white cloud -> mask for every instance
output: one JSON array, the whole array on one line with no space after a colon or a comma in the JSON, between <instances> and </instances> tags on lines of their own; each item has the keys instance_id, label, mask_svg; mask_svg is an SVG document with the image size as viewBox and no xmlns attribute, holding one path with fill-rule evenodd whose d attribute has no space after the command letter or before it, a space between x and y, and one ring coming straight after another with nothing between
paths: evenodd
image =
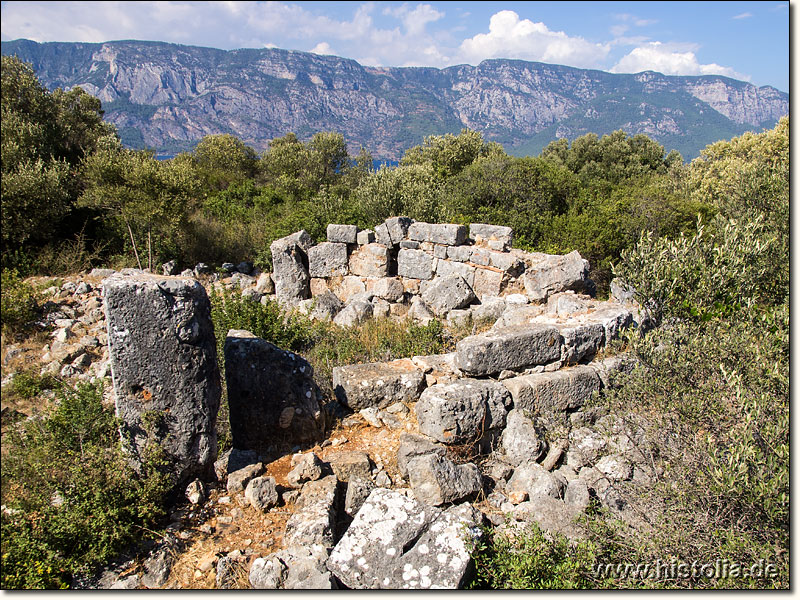
<instances>
[{"instance_id":1,"label":"white cloud","mask_svg":"<svg viewBox=\"0 0 800 600\"><path fill-rule=\"evenodd\" d=\"M326 42L320 42L313 47L309 52L322 55L337 55L336 51Z\"/></svg>"},{"instance_id":2,"label":"white cloud","mask_svg":"<svg viewBox=\"0 0 800 600\"><path fill-rule=\"evenodd\" d=\"M753 14L749 12L746 12L739 14L732 17L732 19L738 20L753 17Z\"/></svg>"},{"instance_id":3,"label":"white cloud","mask_svg":"<svg viewBox=\"0 0 800 600\"><path fill-rule=\"evenodd\" d=\"M691 48L696 49L696 45L686 44L682 45L672 44L663 44L659 42L652 42L646 45L635 48L610 69L611 72L620 73L635 73L650 70L669 75L701 75L718 74L742 80L749 80L748 76L741 74L730 68L713 63L701 65Z\"/></svg>"},{"instance_id":4,"label":"white cloud","mask_svg":"<svg viewBox=\"0 0 800 600\"><path fill-rule=\"evenodd\" d=\"M494 14L490 19L489 33L481 33L463 41L460 47L460 54L466 61L474 64L488 58L515 58L584 67L595 67L601 64L610 50L610 45L591 43L580 37L570 37L566 33L551 31L543 22L535 23L527 19L520 20L519 15L509 9Z\"/></svg>"}]
</instances>

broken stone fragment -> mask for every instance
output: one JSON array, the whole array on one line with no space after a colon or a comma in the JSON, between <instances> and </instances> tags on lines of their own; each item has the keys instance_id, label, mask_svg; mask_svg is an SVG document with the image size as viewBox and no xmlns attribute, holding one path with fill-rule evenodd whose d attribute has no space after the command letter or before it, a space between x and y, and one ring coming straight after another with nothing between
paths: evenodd
<instances>
[{"instance_id":1,"label":"broken stone fragment","mask_svg":"<svg viewBox=\"0 0 800 600\"><path fill-rule=\"evenodd\" d=\"M335 393L339 402L353 410L358 410L372 406L383 408L397 402L416 402L425 384L424 373L409 359L400 359L391 362L341 366L333 369L333 384Z\"/></svg>"}]
</instances>

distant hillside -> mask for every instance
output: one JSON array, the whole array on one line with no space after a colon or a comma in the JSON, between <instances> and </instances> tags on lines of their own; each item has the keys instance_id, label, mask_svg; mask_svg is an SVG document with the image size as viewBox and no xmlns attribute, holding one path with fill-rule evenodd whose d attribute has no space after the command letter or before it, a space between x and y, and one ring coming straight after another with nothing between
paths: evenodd
<instances>
[{"instance_id":1,"label":"distant hillside","mask_svg":"<svg viewBox=\"0 0 800 600\"><path fill-rule=\"evenodd\" d=\"M720 76L678 77L649 72L630 75L507 59L486 60L476 67L465 65L446 68L366 68L353 60L278 49L246 49L229 51L156 42L124 41L101 43L42 43L20 40L2 43L2 54L16 55L31 64L48 88L80 86L102 100L108 121L116 125L124 142L131 147L153 147L163 154L189 148L205 134L232 133L257 149L265 149L270 139L293 132L305 140L317 131L332 130L344 134L352 151L363 145L377 158L398 159L408 147L419 144L426 135L459 132L464 126L482 132L486 139L502 143L510 154L536 154L557 136L571 139L592 131L601 135L621 128L630 134L644 133L691 159L709 142L772 126L789 111L789 94Z\"/></svg>"}]
</instances>

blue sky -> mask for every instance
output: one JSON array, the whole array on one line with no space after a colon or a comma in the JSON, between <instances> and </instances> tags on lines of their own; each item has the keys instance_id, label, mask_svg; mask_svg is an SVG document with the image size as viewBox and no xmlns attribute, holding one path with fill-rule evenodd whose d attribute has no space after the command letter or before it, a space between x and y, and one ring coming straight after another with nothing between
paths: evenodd
<instances>
[{"instance_id":1,"label":"blue sky","mask_svg":"<svg viewBox=\"0 0 800 600\"><path fill-rule=\"evenodd\" d=\"M754 2L596 2L501 2L199 2L177 1L151 2L2 2L0 31L3 40L26 38L38 41L77 41L98 42L122 39L154 40L227 49L273 47L339 55L372 66L446 66L466 63L474 65L487 58L514 58L619 72L653 70L672 75L720 74L785 91L789 90L789 1L766 0Z\"/></svg>"}]
</instances>

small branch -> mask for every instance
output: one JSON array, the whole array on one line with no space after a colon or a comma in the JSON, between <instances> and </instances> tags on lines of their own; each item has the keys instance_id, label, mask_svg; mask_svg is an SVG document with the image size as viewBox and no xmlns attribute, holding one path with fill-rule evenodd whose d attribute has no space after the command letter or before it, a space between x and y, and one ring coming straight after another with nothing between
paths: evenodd
<instances>
[{"instance_id":1,"label":"small branch","mask_svg":"<svg viewBox=\"0 0 800 600\"><path fill-rule=\"evenodd\" d=\"M142 267L141 262L139 258L134 236L131 228L129 223L126 219L125 222L131 239L132 245L137 262L138 267L141 271Z\"/></svg>"}]
</instances>

